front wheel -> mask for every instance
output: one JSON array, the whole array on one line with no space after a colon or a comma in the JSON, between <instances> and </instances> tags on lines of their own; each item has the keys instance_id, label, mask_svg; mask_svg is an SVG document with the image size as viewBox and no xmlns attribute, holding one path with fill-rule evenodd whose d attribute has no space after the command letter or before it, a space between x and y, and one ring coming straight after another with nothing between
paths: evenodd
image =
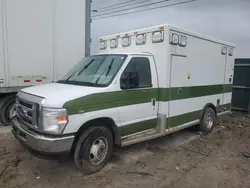
<instances>
[{"instance_id":1,"label":"front wheel","mask_svg":"<svg viewBox=\"0 0 250 188\"><path fill-rule=\"evenodd\" d=\"M81 135L76 144L76 147L74 153L74 160L77 167L79 169L84 173L87 174L92 174L102 169L106 164L112 153L113 147L113 138L112 134L109 129L108 129L104 127L92 127Z\"/></svg>"},{"instance_id":2,"label":"front wheel","mask_svg":"<svg viewBox=\"0 0 250 188\"><path fill-rule=\"evenodd\" d=\"M215 112L212 108L208 107L210 108L207 108L204 114L201 122L199 126L199 130L203 132L205 134L207 134L211 132L216 124L216 117Z\"/></svg>"}]
</instances>

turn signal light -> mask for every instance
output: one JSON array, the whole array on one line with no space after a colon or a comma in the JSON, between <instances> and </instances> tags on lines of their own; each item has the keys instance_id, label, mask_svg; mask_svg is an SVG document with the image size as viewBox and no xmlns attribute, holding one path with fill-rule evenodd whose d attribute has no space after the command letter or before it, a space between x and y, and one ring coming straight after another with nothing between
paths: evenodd
<instances>
[{"instance_id":1,"label":"turn signal light","mask_svg":"<svg viewBox=\"0 0 250 188\"><path fill-rule=\"evenodd\" d=\"M65 116L61 116L56 118L57 122L67 121L67 117Z\"/></svg>"}]
</instances>

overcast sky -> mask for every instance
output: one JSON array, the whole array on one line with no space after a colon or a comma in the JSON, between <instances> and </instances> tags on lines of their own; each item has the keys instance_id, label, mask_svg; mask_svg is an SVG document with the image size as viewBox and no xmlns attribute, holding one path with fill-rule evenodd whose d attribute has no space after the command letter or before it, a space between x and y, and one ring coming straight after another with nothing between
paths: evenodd
<instances>
[{"instance_id":1,"label":"overcast sky","mask_svg":"<svg viewBox=\"0 0 250 188\"><path fill-rule=\"evenodd\" d=\"M91 50L93 54L99 51L98 38L99 37L111 34L133 30L165 23L173 24L184 28L204 34L236 44L236 57L246 57L250 58L250 0L197 0L190 3L169 7L151 10L149 11L114 17L96 20L93 20L92 25L92 45ZM92 10L95 9L100 10L99 14L100 14L105 12L101 12L101 8L132 0L93 0L92 6ZM153 5L152 7L186 1L188 0L170 0L158 5ZM129 8L124 6L119 8L113 8L108 11L114 11ZM162 0L149 0L143 3L146 4L160 1ZM143 1L146 0L134 0L132 3ZM145 9L145 7L138 8L133 10ZM138 4L133 6L138 6Z\"/></svg>"}]
</instances>

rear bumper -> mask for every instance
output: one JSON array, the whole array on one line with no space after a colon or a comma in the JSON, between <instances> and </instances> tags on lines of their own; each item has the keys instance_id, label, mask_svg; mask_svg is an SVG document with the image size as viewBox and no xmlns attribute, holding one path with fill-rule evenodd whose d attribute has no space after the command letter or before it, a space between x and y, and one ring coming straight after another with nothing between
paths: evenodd
<instances>
[{"instance_id":1,"label":"rear bumper","mask_svg":"<svg viewBox=\"0 0 250 188\"><path fill-rule=\"evenodd\" d=\"M65 153L70 152L72 146L74 141L74 135L57 137L51 136L43 135L32 130L28 128L24 125L20 123L17 119L13 119L12 122L12 132L16 138L21 144L35 152L41 154L52 154Z\"/></svg>"}]
</instances>

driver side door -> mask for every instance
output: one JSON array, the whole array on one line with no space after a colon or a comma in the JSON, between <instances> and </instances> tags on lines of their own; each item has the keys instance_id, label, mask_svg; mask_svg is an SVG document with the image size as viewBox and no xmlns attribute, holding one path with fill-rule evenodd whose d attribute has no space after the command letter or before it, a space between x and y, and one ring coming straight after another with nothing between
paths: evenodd
<instances>
[{"instance_id":1,"label":"driver side door","mask_svg":"<svg viewBox=\"0 0 250 188\"><path fill-rule=\"evenodd\" d=\"M120 80L120 86L125 106L120 107L119 114L120 114L121 130L121 135L122 137L148 130L154 129L157 123L158 101L157 102L158 94L158 86L156 74L156 70L154 64L153 58L150 56L143 57L132 57L121 75Z\"/></svg>"}]
</instances>

